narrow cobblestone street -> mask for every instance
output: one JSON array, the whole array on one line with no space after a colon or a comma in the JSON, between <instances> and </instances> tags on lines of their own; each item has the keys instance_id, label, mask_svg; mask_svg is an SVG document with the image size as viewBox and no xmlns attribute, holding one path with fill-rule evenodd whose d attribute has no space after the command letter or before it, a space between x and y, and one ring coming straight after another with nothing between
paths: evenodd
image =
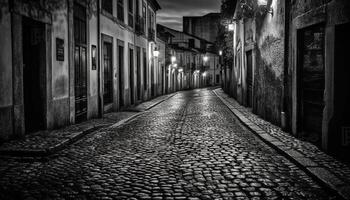
<instances>
[{"instance_id":1,"label":"narrow cobblestone street","mask_svg":"<svg viewBox=\"0 0 350 200\"><path fill-rule=\"evenodd\" d=\"M119 127L105 129L91 133L78 142L46 161L23 161L12 159L0 159L0 199L158 199L310 199L335 199L335 196L313 180L295 165L266 144L242 125L210 88L190 91L181 92L131 121Z\"/></svg>"}]
</instances>

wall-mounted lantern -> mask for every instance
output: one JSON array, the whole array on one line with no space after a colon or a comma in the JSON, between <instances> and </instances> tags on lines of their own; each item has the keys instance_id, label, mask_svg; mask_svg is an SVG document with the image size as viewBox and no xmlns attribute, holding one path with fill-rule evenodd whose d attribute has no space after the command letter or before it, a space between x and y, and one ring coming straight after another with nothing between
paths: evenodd
<instances>
[{"instance_id":1,"label":"wall-mounted lantern","mask_svg":"<svg viewBox=\"0 0 350 200\"><path fill-rule=\"evenodd\" d=\"M207 62L209 60L208 56L204 56L203 59L204 62Z\"/></svg>"},{"instance_id":2,"label":"wall-mounted lantern","mask_svg":"<svg viewBox=\"0 0 350 200\"><path fill-rule=\"evenodd\" d=\"M273 8L271 6L271 2L268 2L271 0L259 0L257 1L259 12L262 14L270 13L273 17Z\"/></svg>"},{"instance_id":3,"label":"wall-mounted lantern","mask_svg":"<svg viewBox=\"0 0 350 200\"><path fill-rule=\"evenodd\" d=\"M230 24L228 24L228 31L234 31L234 24L232 23Z\"/></svg>"},{"instance_id":4,"label":"wall-mounted lantern","mask_svg":"<svg viewBox=\"0 0 350 200\"><path fill-rule=\"evenodd\" d=\"M158 48L156 47L153 52L153 54L155 57L159 57L159 55L160 53Z\"/></svg>"},{"instance_id":5,"label":"wall-mounted lantern","mask_svg":"<svg viewBox=\"0 0 350 200\"><path fill-rule=\"evenodd\" d=\"M176 57L175 56L171 56L171 61L172 63L176 62Z\"/></svg>"}]
</instances>

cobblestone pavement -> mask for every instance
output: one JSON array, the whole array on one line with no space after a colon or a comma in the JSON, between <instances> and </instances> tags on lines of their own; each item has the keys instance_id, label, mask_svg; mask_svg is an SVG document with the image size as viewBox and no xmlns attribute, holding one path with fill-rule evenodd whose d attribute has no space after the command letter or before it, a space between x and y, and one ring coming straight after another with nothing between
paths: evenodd
<instances>
[{"instance_id":1,"label":"cobblestone pavement","mask_svg":"<svg viewBox=\"0 0 350 200\"><path fill-rule=\"evenodd\" d=\"M291 149L295 150L299 152L316 163L320 166L330 171L336 175L340 179L346 183L350 185L350 169L349 165L345 164L322 151L317 147L309 142L301 140L296 138L292 135L288 133L283 131L280 127L276 126L254 114L250 111L252 110L241 105L235 100L224 93L222 89L219 89L215 91L219 95L232 105L233 105L235 109L239 110L244 116L281 142L287 147Z\"/></svg>"},{"instance_id":2,"label":"cobblestone pavement","mask_svg":"<svg viewBox=\"0 0 350 200\"><path fill-rule=\"evenodd\" d=\"M46 130L40 131L26 135L24 138L17 140L13 140L0 144L0 156L9 154L7 152L13 153L18 151L20 152L16 154L30 154L31 152L35 152L40 155L39 152L45 152L58 146L64 143L68 140L73 140L80 135L84 135L83 131L88 131L108 127L118 122L122 122L136 116L141 112L147 110L169 98L175 94L167 94L142 103L134 107L127 108L128 111L117 112L109 113L104 114L103 118L91 119L82 123L77 124L68 126L60 129L54 130Z\"/></svg>"},{"instance_id":3,"label":"cobblestone pavement","mask_svg":"<svg viewBox=\"0 0 350 200\"><path fill-rule=\"evenodd\" d=\"M315 182L297 167L264 143L252 133L243 127L227 108L209 89L182 92L141 115L137 118L122 126L92 133L46 162L30 162L11 160L0 160L0 199L143 199L187 199L191 200L202 199L335 199L332 194Z\"/></svg>"}]
</instances>

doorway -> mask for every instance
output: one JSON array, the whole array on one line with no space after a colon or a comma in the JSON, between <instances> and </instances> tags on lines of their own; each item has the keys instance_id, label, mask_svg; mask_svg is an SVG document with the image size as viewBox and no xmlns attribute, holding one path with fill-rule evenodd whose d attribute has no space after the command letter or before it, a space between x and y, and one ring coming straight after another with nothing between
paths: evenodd
<instances>
[{"instance_id":1,"label":"doorway","mask_svg":"<svg viewBox=\"0 0 350 200\"><path fill-rule=\"evenodd\" d=\"M144 47L142 50L143 54L142 52L143 66L143 83L144 91L146 94L146 92L148 88L148 74L147 61L147 57L146 50Z\"/></svg>"},{"instance_id":2,"label":"doorway","mask_svg":"<svg viewBox=\"0 0 350 200\"><path fill-rule=\"evenodd\" d=\"M151 97L154 97L155 95L155 89L154 76L155 78L154 73L154 67L155 69L154 59L152 59L151 62Z\"/></svg>"},{"instance_id":3,"label":"doorway","mask_svg":"<svg viewBox=\"0 0 350 200\"><path fill-rule=\"evenodd\" d=\"M252 54L252 50L246 52L247 64L247 75L246 79L247 87L247 107L252 107L253 105L253 75Z\"/></svg>"},{"instance_id":4,"label":"doorway","mask_svg":"<svg viewBox=\"0 0 350 200\"><path fill-rule=\"evenodd\" d=\"M330 151L340 158L350 164L350 159L347 152L350 152L350 103L350 91L348 87L350 86L350 70L349 66L350 64L349 57L350 55L348 50L350 43L348 38L350 33L350 23L340 25L336 26L335 31L335 55L334 59L335 63L334 68L334 116L333 120L334 126L334 131L329 131Z\"/></svg>"},{"instance_id":5,"label":"doorway","mask_svg":"<svg viewBox=\"0 0 350 200\"><path fill-rule=\"evenodd\" d=\"M45 129L45 123L46 87L46 66L45 53L45 26L44 24L25 17L23 17L22 24L23 30L22 28L23 41L22 39L23 55L23 85L24 105L25 129L26 133L30 133L41 130Z\"/></svg>"},{"instance_id":6,"label":"doorway","mask_svg":"<svg viewBox=\"0 0 350 200\"><path fill-rule=\"evenodd\" d=\"M105 41L103 43L103 55L104 75L104 80L103 78L104 84L104 104L105 106L109 105L113 103L113 76L112 57L112 43Z\"/></svg>"},{"instance_id":7,"label":"doorway","mask_svg":"<svg viewBox=\"0 0 350 200\"><path fill-rule=\"evenodd\" d=\"M131 45L129 45L129 81L130 95L131 105L133 105L135 104L134 87L134 53L133 46Z\"/></svg>"},{"instance_id":8,"label":"doorway","mask_svg":"<svg viewBox=\"0 0 350 200\"><path fill-rule=\"evenodd\" d=\"M124 106L124 42L119 40L118 41L118 78L119 100L119 106L120 108Z\"/></svg>"},{"instance_id":9,"label":"doorway","mask_svg":"<svg viewBox=\"0 0 350 200\"><path fill-rule=\"evenodd\" d=\"M86 12L86 8L76 3L74 5L74 56L75 78L75 111L76 123L87 120L87 34Z\"/></svg>"},{"instance_id":10,"label":"doorway","mask_svg":"<svg viewBox=\"0 0 350 200\"><path fill-rule=\"evenodd\" d=\"M137 71L137 100L140 101L142 100L142 95L141 78L141 51L140 47L137 47L136 50Z\"/></svg>"},{"instance_id":11,"label":"doorway","mask_svg":"<svg viewBox=\"0 0 350 200\"><path fill-rule=\"evenodd\" d=\"M322 127L324 103L325 77L324 62L324 48L325 38L324 34L325 30L323 25L316 25L301 30L299 34L299 54L299 88L300 120L301 136L305 139L320 147L322 146Z\"/></svg>"}]
</instances>

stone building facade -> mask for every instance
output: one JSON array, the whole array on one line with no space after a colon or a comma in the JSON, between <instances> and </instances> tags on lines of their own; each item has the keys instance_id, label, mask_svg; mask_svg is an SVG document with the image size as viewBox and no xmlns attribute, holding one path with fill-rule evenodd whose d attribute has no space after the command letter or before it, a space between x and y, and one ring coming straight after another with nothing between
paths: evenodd
<instances>
[{"instance_id":1,"label":"stone building facade","mask_svg":"<svg viewBox=\"0 0 350 200\"><path fill-rule=\"evenodd\" d=\"M177 83L173 84L173 90L177 90L210 86L219 85L221 84L221 78L219 56L214 52L212 50L213 43L210 42L198 37L179 31L160 25L158 25L158 32L164 35L172 35L167 39L168 54L167 52L168 58L166 64L170 73L169 77ZM171 61L171 57L176 58L176 61Z\"/></svg>"},{"instance_id":2,"label":"stone building facade","mask_svg":"<svg viewBox=\"0 0 350 200\"><path fill-rule=\"evenodd\" d=\"M252 108L254 112L258 114L264 118L277 124L281 124L281 114L283 106L283 91L284 41L284 5L283 1L271 1L268 6L275 13L256 13L256 16L251 18L239 16L241 12L242 7L238 6L236 8L234 26L234 38L233 43L234 49L233 68L231 76L233 77L233 94L241 104Z\"/></svg>"},{"instance_id":3,"label":"stone building facade","mask_svg":"<svg viewBox=\"0 0 350 200\"><path fill-rule=\"evenodd\" d=\"M349 72L345 49L349 44L348 39L344 36L348 34L350 10L349 2L344 0L312 1L269 0L265 1L252 1L248 6L241 1L236 1L235 14L232 22L233 30L233 47L234 53L232 70L228 72L230 77L226 79L227 91L242 104L252 108L253 112L290 132L294 135L309 141L323 149L340 156L349 151L350 125L349 116L350 112L349 105L344 102L349 102L350 91L345 89L345 85L349 85Z\"/></svg>"},{"instance_id":4,"label":"stone building facade","mask_svg":"<svg viewBox=\"0 0 350 200\"><path fill-rule=\"evenodd\" d=\"M102 116L104 112L116 111L124 107L139 103L160 94L157 88L159 79L153 78L158 76L159 70L154 70L156 57L153 53L156 49L156 12L160 7L156 0L75 0L61 1L57 0L43 1L15 0L1 0L0 5L0 100L0 140L2 141L40 130L52 129Z\"/></svg>"},{"instance_id":5,"label":"stone building facade","mask_svg":"<svg viewBox=\"0 0 350 200\"><path fill-rule=\"evenodd\" d=\"M220 13L210 13L203 16L184 16L183 19L183 32L188 34L197 36L198 37L206 40L210 42L215 43L215 42L217 38L220 26L221 26L220 21Z\"/></svg>"},{"instance_id":6,"label":"stone building facade","mask_svg":"<svg viewBox=\"0 0 350 200\"><path fill-rule=\"evenodd\" d=\"M288 59L288 64L285 71L286 99L287 104L286 111L290 117L289 121L292 133L300 137L312 138L317 145L327 150L331 153L346 157L350 151L350 144L349 140L350 136L350 123L349 119L350 109L349 103L350 99L350 91L346 88L350 85L349 78L350 74L349 67L349 60L346 52L349 45L349 41L348 37L350 28L350 2L343 0L333 0L321 1L310 0L306 1L288 1L287 8L290 12L287 18L288 44L288 51L286 55Z\"/></svg>"}]
</instances>

